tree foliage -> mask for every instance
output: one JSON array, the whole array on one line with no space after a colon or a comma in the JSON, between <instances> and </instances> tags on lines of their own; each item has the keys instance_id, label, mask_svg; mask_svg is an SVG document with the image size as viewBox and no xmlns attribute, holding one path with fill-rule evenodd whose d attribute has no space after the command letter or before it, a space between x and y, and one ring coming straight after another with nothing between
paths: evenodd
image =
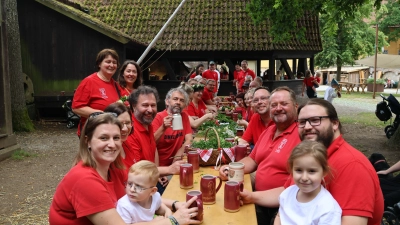
<instances>
[{"instance_id":1,"label":"tree foliage","mask_svg":"<svg viewBox=\"0 0 400 225\"><path fill-rule=\"evenodd\" d=\"M377 18L379 25L379 30L381 31L388 36L388 41L397 41L400 37L400 1L390 0L388 0L387 4L383 5L382 9L377 13Z\"/></svg>"},{"instance_id":2,"label":"tree foliage","mask_svg":"<svg viewBox=\"0 0 400 225\"><path fill-rule=\"evenodd\" d=\"M337 0L333 1L329 0L252 0L247 6L247 10L250 15L256 24L267 20L270 26L269 34L273 38L272 42L284 42L294 38L301 41L305 42L305 30L300 28L297 23L297 20L303 17L306 12L313 14L313 15L324 14L329 12L337 14L337 19L344 19L353 16L354 12L358 10L363 4L370 2L370 0ZM381 0L374 0L374 4L379 8ZM333 24L334 20L329 22Z\"/></svg>"}]
</instances>

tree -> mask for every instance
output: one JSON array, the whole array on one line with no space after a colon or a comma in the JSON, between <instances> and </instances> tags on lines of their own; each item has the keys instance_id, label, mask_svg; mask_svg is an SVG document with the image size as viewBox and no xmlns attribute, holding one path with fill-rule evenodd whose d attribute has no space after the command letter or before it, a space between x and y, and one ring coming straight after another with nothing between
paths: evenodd
<instances>
[{"instance_id":1,"label":"tree","mask_svg":"<svg viewBox=\"0 0 400 225\"><path fill-rule=\"evenodd\" d=\"M337 10L327 10L328 8L333 9L334 5L327 6L325 13L320 15L321 39L322 39L323 51L319 53L315 56L315 62L317 66L326 67L336 65L337 69L337 74L341 74L341 69L344 64L354 64L355 60L356 60L363 56L373 55L375 52L375 29L370 26L364 19L370 16L373 8L372 3L365 3L363 6L359 7L357 11L353 12L352 16L345 18L342 12L338 12ZM387 45L384 34L380 31L377 38L379 38L378 45L380 47ZM340 76L337 76L337 80L340 81Z\"/></svg>"},{"instance_id":2,"label":"tree","mask_svg":"<svg viewBox=\"0 0 400 225\"><path fill-rule=\"evenodd\" d=\"M400 37L400 1L390 0L383 6L384 10L380 10L377 14L377 19L379 22L379 27L380 31L381 31L388 36L388 41L397 41Z\"/></svg>"},{"instance_id":3,"label":"tree","mask_svg":"<svg viewBox=\"0 0 400 225\"><path fill-rule=\"evenodd\" d=\"M367 55L374 51L374 40L375 34L368 36L372 31L361 19L370 17L367 13L372 9L374 4L378 9L382 0L343 0L339 1L321 0L252 0L247 7L248 12L256 23L267 20L270 26L269 35L273 37L273 42L283 42L295 39L305 43L305 30L297 25L296 21L308 13L320 16L321 32L323 47L323 52L316 56L316 65L327 67L328 66L337 65L338 69L337 74L340 74L342 65L346 63L354 64L354 60L363 55ZM355 26L358 29L354 30Z\"/></svg>"},{"instance_id":4,"label":"tree","mask_svg":"<svg viewBox=\"0 0 400 225\"><path fill-rule=\"evenodd\" d=\"M8 44L9 69L10 77L10 90L12 98L11 106L13 130L16 131L30 131L34 130L33 124L28 115L25 98L22 68L21 50L20 41L20 37L18 21L17 1L13 0L6 0L5 2L6 12L7 10L6 19L7 40Z\"/></svg>"}]
</instances>

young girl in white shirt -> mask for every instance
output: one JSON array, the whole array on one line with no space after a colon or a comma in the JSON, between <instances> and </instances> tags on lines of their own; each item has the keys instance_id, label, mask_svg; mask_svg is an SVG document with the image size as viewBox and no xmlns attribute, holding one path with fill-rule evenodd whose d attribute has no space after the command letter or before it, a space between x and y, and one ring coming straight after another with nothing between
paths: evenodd
<instances>
[{"instance_id":1,"label":"young girl in white shirt","mask_svg":"<svg viewBox=\"0 0 400 225\"><path fill-rule=\"evenodd\" d=\"M292 152L288 160L288 169L293 179L295 184L284 190L279 197L280 206L279 211L274 221L274 225L320 225L324 224L335 225L340 225L342 210L336 201L332 196L321 184L324 180L324 176L329 175L329 168L327 158L327 151L323 144L315 141L306 140L297 145Z\"/></svg>"}]
</instances>

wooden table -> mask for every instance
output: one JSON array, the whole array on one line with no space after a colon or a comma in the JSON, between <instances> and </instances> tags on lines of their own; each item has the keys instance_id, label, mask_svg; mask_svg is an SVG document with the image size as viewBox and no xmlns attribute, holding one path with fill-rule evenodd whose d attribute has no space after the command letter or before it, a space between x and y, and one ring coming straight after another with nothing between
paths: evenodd
<instances>
[{"instance_id":1,"label":"wooden table","mask_svg":"<svg viewBox=\"0 0 400 225\"><path fill-rule=\"evenodd\" d=\"M351 94L349 93L354 92L355 83L345 82L340 82L338 83L342 86L340 87L345 87L346 89L346 94Z\"/></svg>"},{"instance_id":2,"label":"wooden table","mask_svg":"<svg viewBox=\"0 0 400 225\"><path fill-rule=\"evenodd\" d=\"M366 83L361 83L359 84L358 84L357 88L357 92L359 92L359 88L361 88L361 93L363 93L364 95L365 91L364 89L368 86L367 85Z\"/></svg>"},{"instance_id":3,"label":"wooden table","mask_svg":"<svg viewBox=\"0 0 400 225\"><path fill-rule=\"evenodd\" d=\"M224 189L225 183L223 180L221 187L216 196L216 204L210 205L204 205L204 214L203 221L202 225L214 225L216 224L221 225L225 224L233 225L237 224L238 225L244 224L249 225L256 225L257 223L256 213L254 204L249 204L242 206L238 212L231 213L224 211ZM171 199L175 199L181 201L186 201L186 193L191 190L200 190L200 183L201 175L211 174L217 176L219 172L210 167L200 167L200 171L194 174L194 187L191 189L180 189L179 176L174 174L162 196L164 198ZM250 174L245 174L244 188L250 191L253 189L251 187Z\"/></svg>"}]
</instances>

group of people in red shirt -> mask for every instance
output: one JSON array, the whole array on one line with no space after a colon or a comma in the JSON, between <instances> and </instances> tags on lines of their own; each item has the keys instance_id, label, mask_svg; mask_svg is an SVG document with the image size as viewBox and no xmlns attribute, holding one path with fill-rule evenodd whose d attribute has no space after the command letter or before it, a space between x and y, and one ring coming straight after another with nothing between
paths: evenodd
<instances>
[{"instance_id":1,"label":"group of people in red shirt","mask_svg":"<svg viewBox=\"0 0 400 225\"><path fill-rule=\"evenodd\" d=\"M161 189L168 184L167 175L178 174L180 165L184 163L181 159L185 146L193 140L192 129L202 122L215 118L217 110L211 105L207 106L202 98L206 89L208 98L212 102L219 85L212 70L201 75L210 76L206 81L206 87L199 84L188 85L184 83L168 92L165 99L166 110L157 112L158 91L150 86L141 85L140 68L136 63L124 63L119 74L125 80L126 84L119 85L112 78L118 67L118 55L114 50L106 49L99 53L96 61L100 71L85 78L78 87L73 102L73 110L88 122L82 121L78 130L80 137L80 148L75 161L75 165L60 183L54 196L49 215L50 224L101 224L105 222L116 224L124 224L115 209L116 202L124 193L125 182L127 178L127 169L140 160L146 160L156 163L161 176L157 187ZM342 224L358 224L379 225L383 211L383 199L376 173L366 157L347 143L342 137L341 125L334 107L328 102L321 99L312 99L298 108L295 92L287 87L279 87L271 92L265 87L260 86L243 95L237 96L244 102L248 102L254 111L243 136L238 142L242 144L255 144L254 148L249 156L241 160L245 165L245 173L255 172L255 192L245 190L240 193L243 204L256 203L258 224L269 224L277 210L279 195L285 188L293 184L286 167L287 159L292 149L303 140L319 141L327 147L328 161L334 174L326 180L326 188L337 201L342 209ZM188 208L194 199L186 203L163 199L163 203L176 211L172 218L159 219L151 224L168 224L175 221L179 224L200 224L191 218L197 213L196 208ZM238 71L236 82L240 91L243 85L242 81L248 74L247 62L243 61L241 65L244 72ZM176 130L172 127L174 114L181 114L183 129ZM127 104L118 103L121 93L129 95ZM223 179L227 180L226 166L222 166L219 174ZM298 126L299 120L306 121L304 126Z\"/></svg>"}]
</instances>

